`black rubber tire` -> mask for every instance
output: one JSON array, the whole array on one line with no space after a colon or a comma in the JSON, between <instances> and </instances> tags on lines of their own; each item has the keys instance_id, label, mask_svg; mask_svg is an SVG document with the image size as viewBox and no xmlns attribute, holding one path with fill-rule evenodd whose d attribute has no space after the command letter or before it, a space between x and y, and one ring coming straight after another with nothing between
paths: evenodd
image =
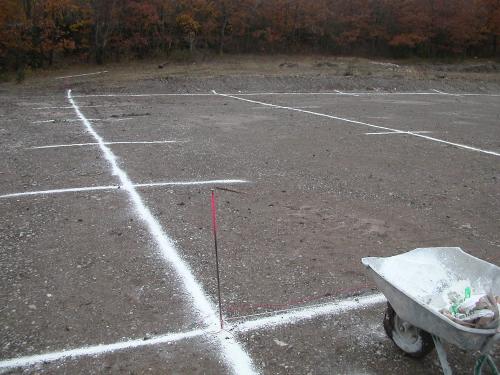
<instances>
[{"instance_id":1,"label":"black rubber tire","mask_svg":"<svg viewBox=\"0 0 500 375\"><path fill-rule=\"evenodd\" d=\"M433 350L435 346L431 335L427 332L416 327L410 325L413 332L419 340L415 343L412 343L413 347L410 351L407 347L402 347L400 343L398 343L397 336L397 331L395 327L396 321L402 321L402 319L398 317L392 306L388 302L385 314L383 324L386 333L396 346L408 356L414 358L423 358Z\"/></svg>"}]
</instances>

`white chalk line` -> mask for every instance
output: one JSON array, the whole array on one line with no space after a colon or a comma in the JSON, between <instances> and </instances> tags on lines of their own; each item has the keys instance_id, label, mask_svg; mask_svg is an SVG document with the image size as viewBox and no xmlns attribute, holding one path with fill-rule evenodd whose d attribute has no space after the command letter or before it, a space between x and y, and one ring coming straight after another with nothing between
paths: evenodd
<instances>
[{"instance_id":1,"label":"white chalk line","mask_svg":"<svg viewBox=\"0 0 500 375\"><path fill-rule=\"evenodd\" d=\"M154 336L148 339L135 339L108 344L102 344L36 355L14 358L0 361L0 369L15 368L30 366L39 363L47 363L61 360L74 359L87 356L97 356L130 349L164 344L168 344L197 337L216 334L224 335L226 331L236 333L245 333L251 331L276 328L280 326L293 324L300 321L311 320L323 316L331 316L338 315L352 311L365 309L386 302L385 298L381 293L352 299L338 300L333 302L289 309L277 312L267 313L264 317L248 320L242 320L241 318L225 319L227 330L217 332L212 329L197 329L185 332L171 333Z\"/></svg>"},{"instance_id":2,"label":"white chalk line","mask_svg":"<svg viewBox=\"0 0 500 375\"><path fill-rule=\"evenodd\" d=\"M219 93L218 95L256 104L265 105L279 109L290 110L333 119L349 123L362 125L392 132L406 134L444 144L450 145L455 147L469 150L500 157L500 153L475 147L448 141L412 132L404 131L397 129L381 126L359 121L327 114L294 108L295 107L290 107L272 104L254 100L247 99L231 95Z\"/></svg>"},{"instance_id":3,"label":"white chalk line","mask_svg":"<svg viewBox=\"0 0 500 375\"><path fill-rule=\"evenodd\" d=\"M117 93L115 94L82 94L72 96L75 98L98 97L140 97L171 96L215 96L211 93L154 93L144 94L122 93Z\"/></svg>"},{"instance_id":4,"label":"white chalk line","mask_svg":"<svg viewBox=\"0 0 500 375\"><path fill-rule=\"evenodd\" d=\"M123 190L127 192L137 214L142 220L156 243L161 256L176 272L186 292L190 295L194 310L208 328L218 327L219 321L216 307L203 290L201 285L196 279L189 265L183 260L175 247L173 240L167 235L158 221L144 202L127 174L118 164L117 158L102 138L95 130L79 109L71 95L71 90L68 90L67 97L82 123L99 144L101 150L105 158L109 162L113 174L119 178ZM222 358L235 374L255 374L256 370L248 354L232 334L216 334L216 343L221 351Z\"/></svg>"},{"instance_id":5,"label":"white chalk line","mask_svg":"<svg viewBox=\"0 0 500 375\"><path fill-rule=\"evenodd\" d=\"M375 62L371 61L370 63L372 64L384 66L395 68L399 68L400 66L396 64L392 63L380 62Z\"/></svg>"},{"instance_id":6,"label":"white chalk line","mask_svg":"<svg viewBox=\"0 0 500 375\"><path fill-rule=\"evenodd\" d=\"M111 190L120 189L120 186L106 185L108 186L97 186L87 187L67 188L46 190L32 191L13 193L5 194L0 196L1 199L20 197L27 196L45 195L65 193L78 192L96 191L103 190Z\"/></svg>"},{"instance_id":7,"label":"white chalk line","mask_svg":"<svg viewBox=\"0 0 500 375\"><path fill-rule=\"evenodd\" d=\"M50 120L42 120L32 121L33 124L48 123L54 123L57 121L53 119Z\"/></svg>"},{"instance_id":8,"label":"white chalk line","mask_svg":"<svg viewBox=\"0 0 500 375\"><path fill-rule=\"evenodd\" d=\"M78 106L81 108L86 107L84 108L89 108L108 107L127 106L131 105L129 104L114 104L112 105L82 105ZM71 106L49 106L45 107L37 107L31 108L34 110L53 109L73 109L73 107Z\"/></svg>"},{"instance_id":9,"label":"white chalk line","mask_svg":"<svg viewBox=\"0 0 500 375\"><path fill-rule=\"evenodd\" d=\"M115 122L131 120L135 119L137 117L124 117L120 118L114 118L94 119L90 119L88 120L92 122L99 121L108 121L112 122L115 121ZM141 115L140 117L142 117Z\"/></svg>"},{"instance_id":10,"label":"white chalk line","mask_svg":"<svg viewBox=\"0 0 500 375\"><path fill-rule=\"evenodd\" d=\"M333 92L264 92L242 93L225 93L225 95L244 96L255 96L278 95L306 95L304 96L311 95L313 96L318 95L342 95L365 96L374 96L397 95L443 95L442 93L434 92L367 92ZM456 95L463 96L483 96L500 97L500 94L476 93L462 93Z\"/></svg>"},{"instance_id":11,"label":"white chalk line","mask_svg":"<svg viewBox=\"0 0 500 375\"><path fill-rule=\"evenodd\" d=\"M250 183L250 181L237 179L223 179L219 180L195 181L173 182L169 182L167 183L159 182L136 184L133 186L140 187L146 187L169 186L190 186L205 185L228 184L245 184Z\"/></svg>"},{"instance_id":12,"label":"white chalk line","mask_svg":"<svg viewBox=\"0 0 500 375\"><path fill-rule=\"evenodd\" d=\"M87 76L103 74L103 73L107 73L109 71L100 71L98 72L88 73L75 75L63 76L57 77L54 79L61 79L77 77Z\"/></svg>"},{"instance_id":13,"label":"white chalk line","mask_svg":"<svg viewBox=\"0 0 500 375\"><path fill-rule=\"evenodd\" d=\"M325 91L321 92L266 92L226 93L227 95L248 96L282 95L332 95L373 96L396 95L443 95L443 93L434 91L430 92L429 91L419 92L386 92L379 91L369 92L348 92L344 91L340 92L332 92ZM170 96L174 97L179 96L190 96L194 97L199 96L216 96L216 94L210 93L146 93L142 94L130 93L112 93L108 94L85 94L73 95L73 98L102 97L155 97ZM461 93L451 95L468 96L477 96L500 97L500 94L484 93Z\"/></svg>"},{"instance_id":14,"label":"white chalk line","mask_svg":"<svg viewBox=\"0 0 500 375\"><path fill-rule=\"evenodd\" d=\"M333 90L337 93L341 95L354 96L358 97L359 95L360 94L350 93L343 92L339 90Z\"/></svg>"},{"instance_id":15,"label":"white chalk line","mask_svg":"<svg viewBox=\"0 0 500 375\"><path fill-rule=\"evenodd\" d=\"M58 119L42 120L34 121L31 123L35 124L44 123L67 122L78 122L81 120L79 119L74 119L71 118L67 119ZM86 120L90 122L105 121L116 122L121 121L125 121L134 119L134 117L125 117L121 118L107 118L103 119L97 118L92 118Z\"/></svg>"},{"instance_id":16,"label":"white chalk line","mask_svg":"<svg viewBox=\"0 0 500 375\"><path fill-rule=\"evenodd\" d=\"M436 89L431 89L434 91L439 94L449 96L458 96L458 97L462 95L458 94L454 94L441 91Z\"/></svg>"},{"instance_id":17,"label":"white chalk line","mask_svg":"<svg viewBox=\"0 0 500 375\"><path fill-rule=\"evenodd\" d=\"M87 356L96 356L128 349L137 348L162 344L170 344L174 342L200 336L206 334L208 330L193 330L191 331L154 336L147 340L143 339L144 338L118 342L110 344L102 344L72 349L36 355L14 358L0 361L0 369L19 368L33 365L39 363L48 363L61 360L70 359L74 359Z\"/></svg>"},{"instance_id":18,"label":"white chalk line","mask_svg":"<svg viewBox=\"0 0 500 375\"><path fill-rule=\"evenodd\" d=\"M113 190L118 190L123 187L120 185L105 185L101 186L80 187L55 189L32 191L13 193L0 195L0 199L28 196L45 195L92 191ZM157 182L147 183L131 184L135 188L159 187L164 186L189 186L212 185L235 184L239 184L250 183L250 181L238 179L218 179L214 180L190 181L168 182Z\"/></svg>"},{"instance_id":19,"label":"white chalk line","mask_svg":"<svg viewBox=\"0 0 500 375\"><path fill-rule=\"evenodd\" d=\"M364 135L391 135L393 134L406 135L414 133L415 134L423 134L434 133L431 131L415 131L399 132L390 131L386 132L372 132L364 133Z\"/></svg>"},{"instance_id":20,"label":"white chalk line","mask_svg":"<svg viewBox=\"0 0 500 375\"><path fill-rule=\"evenodd\" d=\"M265 317L250 320L238 321L237 319L231 323L231 329L238 332L245 332L292 324L296 323L303 320L310 320L322 316L338 315L353 310L362 309L385 302L387 301L383 294L375 294L353 299L342 300L333 302L285 310L281 313L272 313Z\"/></svg>"},{"instance_id":21,"label":"white chalk line","mask_svg":"<svg viewBox=\"0 0 500 375\"><path fill-rule=\"evenodd\" d=\"M179 143L183 143L187 141L167 140L163 141L125 141L109 142L105 142L106 145L131 144L162 144ZM96 142L91 142L89 143L84 143L64 144L60 144L41 146L31 147L28 149L41 149L62 148L71 147L94 146L100 144Z\"/></svg>"},{"instance_id":22,"label":"white chalk line","mask_svg":"<svg viewBox=\"0 0 500 375\"><path fill-rule=\"evenodd\" d=\"M296 107L294 108L305 109L318 109L322 107L320 106L299 106L301 107ZM259 106L257 107L252 107L249 109L271 109L267 106Z\"/></svg>"},{"instance_id":23,"label":"white chalk line","mask_svg":"<svg viewBox=\"0 0 500 375\"><path fill-rule=\"evenodd\" d=\"M482 93L471 93L449 94L442 92L435 91L429 92L380 92L382 91L374 92L349 92L336 90L332 92L325 91L323 92L258 92L236 93L226 93L227 95L244 96L255 96L278 95L336 95L340 96L344 95L353 96L372 96L395 95L440 95L465 96L479 96L500 97L500 94ZM154 93L148 94L118 93L112 94L86 94L74 95L73 98L98 97L137 97L174 96L214 96L217 94L209 93Z\"/></svg>"}]
</instances>

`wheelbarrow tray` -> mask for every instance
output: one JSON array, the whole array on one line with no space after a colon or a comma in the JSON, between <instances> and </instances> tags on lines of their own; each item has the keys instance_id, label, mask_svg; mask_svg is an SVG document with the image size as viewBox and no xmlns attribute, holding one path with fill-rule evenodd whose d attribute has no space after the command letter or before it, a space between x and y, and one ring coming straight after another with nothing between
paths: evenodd
<instances>
[{"instance_id":1,"label":"wheelbarrow tray","mask_svg":"<svg viewBox=\"0 0 500 375\"><path fill-rule=\"evenodd\" d=\"M362 263L366 266L380 291L384 294L399 317L413 325L465 350L473 351L482 349L487 342L495 335L497 329L479 329L466 327L452 321L423 301L422 297L398 282L393 276L388 277L386 262L390 261L392 265L401 265L399 272L404 272L410 275L418 273L419 279L415 281L424 285L429 284L429 278L433 283L432 265L444 266L450 272L450 276L470 280L472 288L480 288L495 295L500 295L500 268L466 253L457 247L440 247L436 248L419 248L406 253L390 257L367 257L362 259ZM425 262L413 262L414 259L426 259L430 262L427 266Z\"/></svg>"}]
</instances>

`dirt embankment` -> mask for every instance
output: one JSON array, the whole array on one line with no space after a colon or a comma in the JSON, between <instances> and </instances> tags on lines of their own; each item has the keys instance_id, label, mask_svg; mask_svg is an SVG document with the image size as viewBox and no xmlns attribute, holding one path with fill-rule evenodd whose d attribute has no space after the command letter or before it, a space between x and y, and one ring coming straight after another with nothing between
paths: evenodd
<instances>
[{"instance_id":1,"label":"dirt embankment","mask_svg":"<svg viewBox=\"0 0 500 375\"><path fill-rule=\"evenodd\" d=\"M114 64L96 67L83 66L57 70L33 72L22 84L6 83L0 85L0 93L15 89L25 93L42 88L56 90L70 88L87 93L100 92L105 84L108 90L143 92L209 92L214 89L222 92L255 91L329 91L333 90L382 91L407 91L436 89L453 92L500 92L500 62L474 60L452 64L448 63L396 61L380 61L356 58L349 58L294 56L228 56L211 60L185 63L159 61L155 60ZM60 77L92 72L100 70L107 73L96 75L87 75L62 79Z\"/></svg>"}]
</instances>

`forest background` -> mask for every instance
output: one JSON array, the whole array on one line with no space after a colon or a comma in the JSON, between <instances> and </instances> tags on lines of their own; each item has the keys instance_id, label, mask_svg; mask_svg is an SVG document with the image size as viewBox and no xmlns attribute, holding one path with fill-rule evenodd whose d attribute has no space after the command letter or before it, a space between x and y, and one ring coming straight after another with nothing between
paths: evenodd
<instances>
[{"instance_id":1,"label":"forest background","mask_svg":"<svg viewBox=\"0 0 500 375\"><path fill-rule=\"evenodd\" d=\"M500 0L0 0L0 71L22 71L28 67L34 69L50 66L57 62L101 63L129 58L141 59L152 56L168 56L174 59L189 59L193 54L254 53L314 53L340 55L400 58L410 57L433 58L498 57L500 52Z\"/></svg>"}]
</instances>

